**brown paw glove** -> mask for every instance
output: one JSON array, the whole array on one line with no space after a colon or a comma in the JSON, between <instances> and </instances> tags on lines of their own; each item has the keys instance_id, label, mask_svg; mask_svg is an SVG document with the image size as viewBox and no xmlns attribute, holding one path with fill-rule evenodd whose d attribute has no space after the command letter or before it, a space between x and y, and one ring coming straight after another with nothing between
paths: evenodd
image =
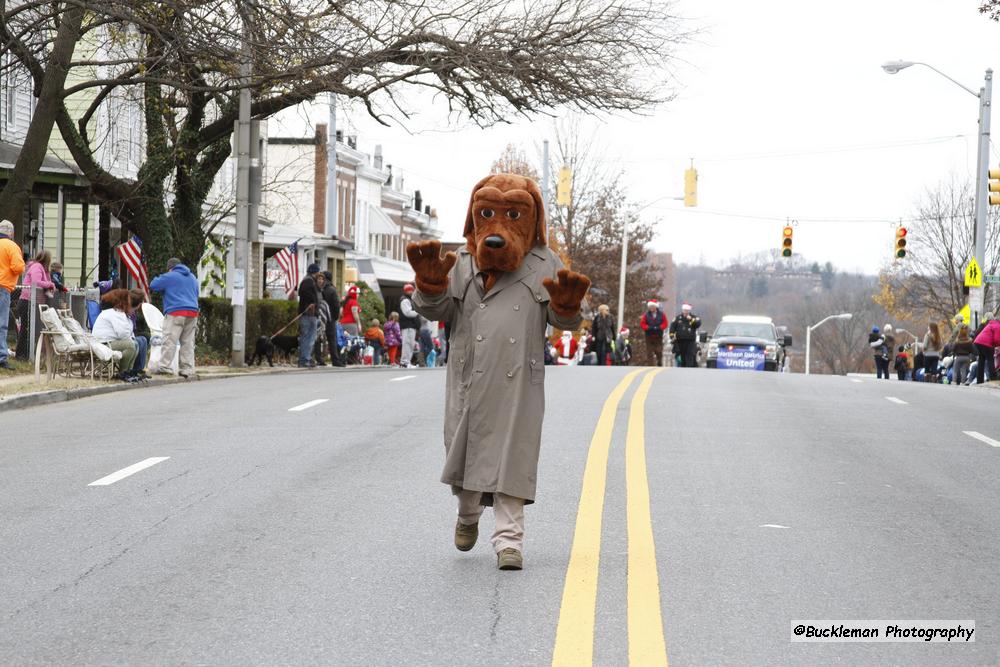
<instances>
[{"instance_id":1,"label":"brown paw glove","mask_svg":"<svg viewBox=\"0 0 1000 667\"><path fill-rule=\"evenodd\" d=\"M561 268L557 273L557 281L550 278L543 279L543 285L550 294L550 306L555 313L563 317L574 317L580 310L582 301L592 282L585 275Z\"/></svg>"},{"instance_id":2,"label":"brown paw glove","mask_svg":"<svg viewBox=\"0 0 1000 667\"><path fill-rule=\"evenodd\" d=\"M421 241L407 244L406 251L409 262L415 273L416 286L420 291L429 295L439 295L446 291L449 283L448 274L457 261L457 255L453 252L449 252L441 257L441 241Z\"/></svg>"}]
</instances>

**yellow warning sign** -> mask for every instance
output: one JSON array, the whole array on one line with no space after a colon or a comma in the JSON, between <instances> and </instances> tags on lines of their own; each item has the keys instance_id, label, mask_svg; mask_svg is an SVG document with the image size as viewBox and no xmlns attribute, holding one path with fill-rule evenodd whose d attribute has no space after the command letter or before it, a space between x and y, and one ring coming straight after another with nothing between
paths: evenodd
<instances>
[{"instance_id":1,"label":"yellow warning sign","mask_svg":"<svg viewBox=\"0 0 1000 667\"><path fill-rule=\"evenodd\" d=\"M983 282L983 278L981 270L975 258L972 258L966 268L964 284L967 287L981 287Z\"/></svg>"}]
</instances>

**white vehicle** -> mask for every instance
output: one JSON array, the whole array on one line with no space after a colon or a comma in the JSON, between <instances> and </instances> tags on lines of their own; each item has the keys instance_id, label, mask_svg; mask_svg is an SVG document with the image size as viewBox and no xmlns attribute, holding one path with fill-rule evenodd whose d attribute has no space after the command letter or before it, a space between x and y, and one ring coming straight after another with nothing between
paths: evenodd
<instances>
[{"instance_id":1,"label":"white vehicle","mask_svg":"<svg viewBox=\"0 0 1000 667\"><path fill-rule=\"evenodd\" d=\"M791 335L780 337L771 317L727 315L723 317L708 342L706 361L706 368L778 371L782 370L785 361L786 349L792 345Z\"/></svg>"}]
</instances>

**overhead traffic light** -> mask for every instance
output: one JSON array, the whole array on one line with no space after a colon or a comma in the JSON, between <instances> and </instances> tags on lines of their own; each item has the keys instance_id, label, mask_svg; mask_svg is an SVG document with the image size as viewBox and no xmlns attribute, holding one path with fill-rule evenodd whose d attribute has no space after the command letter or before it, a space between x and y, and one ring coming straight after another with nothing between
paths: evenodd
<instances>
[{"instance_id":1,"label":"overhead traffic light","mask_svg":"<svg viewBox=\"0 0 1000 667\"><path fill-rule=\"evenodd\" d=\"M1000 169L990 169L988 172L989 180L988 184L989 196L989 205L1000 205Z\"/></svg>"},{"instance_id":2,"label":"overhead traffic light","mask_svg":"<svg viewBox=\"0 0 1000 667\"><path fill-rule=\"evenodd\" d=\"M792 256L793 234L793 228L790 226L784 226L783 233L781 251L781 257L788 258Z\"/></svg>"},{"instance_id":3,"label":"overhead traffic light","mask_svg":"<svg viewBox=\"0 0 1000 667\"><path fill-rule=\"evenodd\" d=\"M684 207L693 207L697 206L697 171L693 166L685 170L684 203Z\"/></svg>"},{"instance_id":4,"label":"overhead traffic light","mask_svg":"<svg viewBox=\"0 0 1000 667\"><path fill-rule=\"evenodd\" d=\"M907 234L907 229L901 226L896 229L895 236L895 243L894 254L895 258L900 259L904 258L906 256Z\"/></svg>"}]
</instances>

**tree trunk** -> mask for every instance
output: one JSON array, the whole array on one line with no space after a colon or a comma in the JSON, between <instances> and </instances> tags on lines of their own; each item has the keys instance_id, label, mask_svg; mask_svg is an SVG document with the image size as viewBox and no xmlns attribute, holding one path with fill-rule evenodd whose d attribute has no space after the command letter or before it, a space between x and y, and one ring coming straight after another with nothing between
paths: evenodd
<instances>
[{"instance_id":1,"label":"tree trunk","mask_svg":"<svg viewBox=\"0 0 1000 667\"><path fill-rule=\"evenodd\" d=\"M72 5L63 13L58 33L48 60L36 106L26 137L10 179L0 194L0 216L18 224L29 201L32 188L45 156L54 123L59 109L62 104L62 93L72 55L79 38L84 11L82 6Z\"/></svg>"}]
</instances>

